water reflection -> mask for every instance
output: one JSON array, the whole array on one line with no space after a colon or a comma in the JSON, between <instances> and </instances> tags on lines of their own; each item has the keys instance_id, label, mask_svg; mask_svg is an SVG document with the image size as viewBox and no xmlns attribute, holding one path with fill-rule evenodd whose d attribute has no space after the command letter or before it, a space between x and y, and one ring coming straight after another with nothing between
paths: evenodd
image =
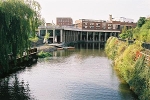
<instances>
[{"instance_id":1,"label":"water reflection","mask_svg":"<svg viewBox=\"0 0 150 100\"><path fill-rule=\"evenodd\" d=\"M7 77L3 79L0 80L0 100L32 100L30 99L34 100L33 96L32 98L30 92L29 85L28 83L24 83L23 79L22 81L19 81L17 75L15 74L10 77Z\"/></svg>"},{"instance_id":2,"label":"water reflection","mask_svg":"<svg viewBox=\"0 0 150 100\"><path fill-rule=\"evenodd\" d=\"M115 71L114 70L111 65L111 61L107 58L103 50L95 45L88 44L88 47L92 47L90 49L86 49L83 45L83 48L71 50L62 50L53 52L53 57L51 57L44 59L38 59L38 63L37 64L27 68L24 70L17 73L13 75L13 73L11 76L1 80L0 96L0 100L4 98L3 100L29 100L27 99L34 100L32 99L41 100L137 100L129 89L128 85L118 78ZM98 49L93 49L96 47ZM18 98L16 99L11 99L13 98Z\"/></svg>"},{"instance_id":3,"label":"water reflection","mask_svg":"<svg viewBox=\"0 0 150 100\"><path fill-rule=\"evenodd\" d=\"M76 44L75 47L79 49L100 49L104 48L105 44L105 42L100 42L102 43L84 43Z\"/></svg>"}]
</instances>

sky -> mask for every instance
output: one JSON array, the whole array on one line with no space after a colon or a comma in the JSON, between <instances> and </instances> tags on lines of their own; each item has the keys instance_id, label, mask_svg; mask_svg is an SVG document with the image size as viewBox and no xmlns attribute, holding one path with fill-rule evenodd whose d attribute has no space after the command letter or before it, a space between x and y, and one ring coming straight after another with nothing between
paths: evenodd
<instances>
[{"instance_id":1,"label":"sky","mask_svg":"<svg viewBox=\"0 0 150 100\"><path fill-rule=\"evenodd\" d=\"M113 18L116 17L123 17L127 18L134 19L135 23L139 18L140 17L146 17L150 16L150 0L34 0L37 1L41 6L41 12L42 18L44 18L46 22L47 23L51 23L53 20L53 23L56 23L56 17L70 17L74 20L73 21L74 24L75 20L82 19L86 19L105 20L109 20L109 15L111 14Z\"/></svg>"}]
</instances>

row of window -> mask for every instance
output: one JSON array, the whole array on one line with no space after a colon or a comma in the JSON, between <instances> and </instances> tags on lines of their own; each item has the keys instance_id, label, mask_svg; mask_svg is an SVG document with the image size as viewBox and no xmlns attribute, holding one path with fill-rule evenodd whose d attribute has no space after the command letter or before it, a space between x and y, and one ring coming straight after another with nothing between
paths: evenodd
<instances>
[{"instance_id":1,"label":"row of window","mask_svg":"<svg viewBox=\"0 0 150 100\"><path fill-rule=\"evenodd\" d=\"M71 22L73 21L67 20L56 20L59 22Z\"/></svg>"},{"instance_id":2,"label":"row of window","mask_svg":"<svg viewBox=\"0 0 150 100\"><path fill-rule=\"evenodd\" d=\"M88 25L88 22L84 22L84 25ZM100 26L100 23L97 23L95 24ZM94 23L90 23L90 25L94 25Z\"/></svg>"},{"instance_id":3,"label":"row of window","mask_svg":"<svg viewBox=\"0 0 150 100\"><path fill-rule=\"evenodd\" d=\"M102 27L99 26L95 26L97 27L91 26L89 26L90 29L95 29L93 28L100 29ZM89 27L87 26L83 26L83 28L87 28ZM105 25L104 27L103 25L102 29L106 29ZM108 29L112 29L112 27L108 27Z\"/></svg>"},{"instance_id":4,"label":"row of window","mask_svg":"<svg viewBox=\"0 0 150 100\"><path fill-rule=\"evenodd\" d=\"M57 23L60 25L70 25L70 23Z\"/></svg>"},{"instance_id":5,"label":"row of window","mask_svg":"<svg viewBox=\"0 0 150 100\"><path fill-rule=\"evenodd\" d=\"M82 24L87 25L88 25L88 22L85 22ZM100 26L101 24L101 23L96 23L97 26ZM102 23L102 25L102 26L106 26L106 23ZM90 25L94 25L94 23L89 23ZM112 24L108 24L108 26L112 26Z\"/></svg>"}]
</instances>

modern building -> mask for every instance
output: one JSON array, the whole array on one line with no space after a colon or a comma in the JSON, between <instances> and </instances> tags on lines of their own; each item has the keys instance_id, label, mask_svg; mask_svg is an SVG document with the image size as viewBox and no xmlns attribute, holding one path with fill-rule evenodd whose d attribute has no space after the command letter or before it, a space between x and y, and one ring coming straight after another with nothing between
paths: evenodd
<instances>
[{"instance_id":1,"label":"modern building","mask_svg":"<svg viewBox=\"0 0 150 100\"><path fill-rule=\"evenodd\" d=\"M63 26L69 26L73 24L73 21L71 17L57 17L56 20L56 25Z\"/></svg>"},{"instance_id":2,"label":"modern building","mask_svg":"<svg viewBox=\"0 0 150 100\"><path fill-rule=\"evenodd\" d=\"M121 32L121 31L123 27L127 27L127 29L129 29L133 27L136 27L136 23L132 22L133 21L128 22L124 21L113 20L112 15L110 15L109 18L110 18L108 21L102 20L83 19L77 20L75 21L75 25L73 24L72 23L72 19L70 18L57 18L56 21L56 25L52 26L49 25L45 26L41 26L37 29L39 29L39 34L37 34L41 37L44 37L46 33L50 33L49 42L50 43L59 43L63 42L67 43L74 42L85 42L89 43L92 42L96 42L100 43L102 42L106 42L109 37L112 36L118 37Z\"/></svg>"}]
</instances>

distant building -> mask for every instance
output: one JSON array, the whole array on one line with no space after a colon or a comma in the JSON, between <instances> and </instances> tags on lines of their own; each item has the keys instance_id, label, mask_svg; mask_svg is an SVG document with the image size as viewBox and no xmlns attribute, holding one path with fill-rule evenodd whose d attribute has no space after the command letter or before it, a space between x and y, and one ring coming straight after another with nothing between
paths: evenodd
<instances>
[{"instance_id":1,"label":"distant building","mask_svg":"<svg viewBox=\"0 0 150 100\"><path fill-rule=\"evenodd\" d=\"M56 20L56 25L63 26L69 26L73 24L73 21L71 17L57 17Z\"/></svg>"},{"instance_id":2,"label":"distant building","mask_svg":"<svg viewBox=\"0 0 150 100\"><path fill-rule=\"evenodd\" d=\"M133 19L122 17L118 17L120 18L114 18L111 20L116 21L124 22L133 23L135 21Z\"/></svg>"},{"instance_id":3,"label":"distant building","mask_svg":"<svg viewBox=\"0 0 150 100\"><path fill-rule=\"evenodd\" d=\"M114 17L113 19L111 14L109 17L109 20L107 21L103 20L99 20L85 19L80 19L75 21L75 27L80 29L93 30L122 30L122 29L124 26L128 28L127 29L133 28L136 27L136 23L132 22L135 20L129 19L123 17L122 16L120 20L114 20Z\"/></svg>"}]
</instances>

